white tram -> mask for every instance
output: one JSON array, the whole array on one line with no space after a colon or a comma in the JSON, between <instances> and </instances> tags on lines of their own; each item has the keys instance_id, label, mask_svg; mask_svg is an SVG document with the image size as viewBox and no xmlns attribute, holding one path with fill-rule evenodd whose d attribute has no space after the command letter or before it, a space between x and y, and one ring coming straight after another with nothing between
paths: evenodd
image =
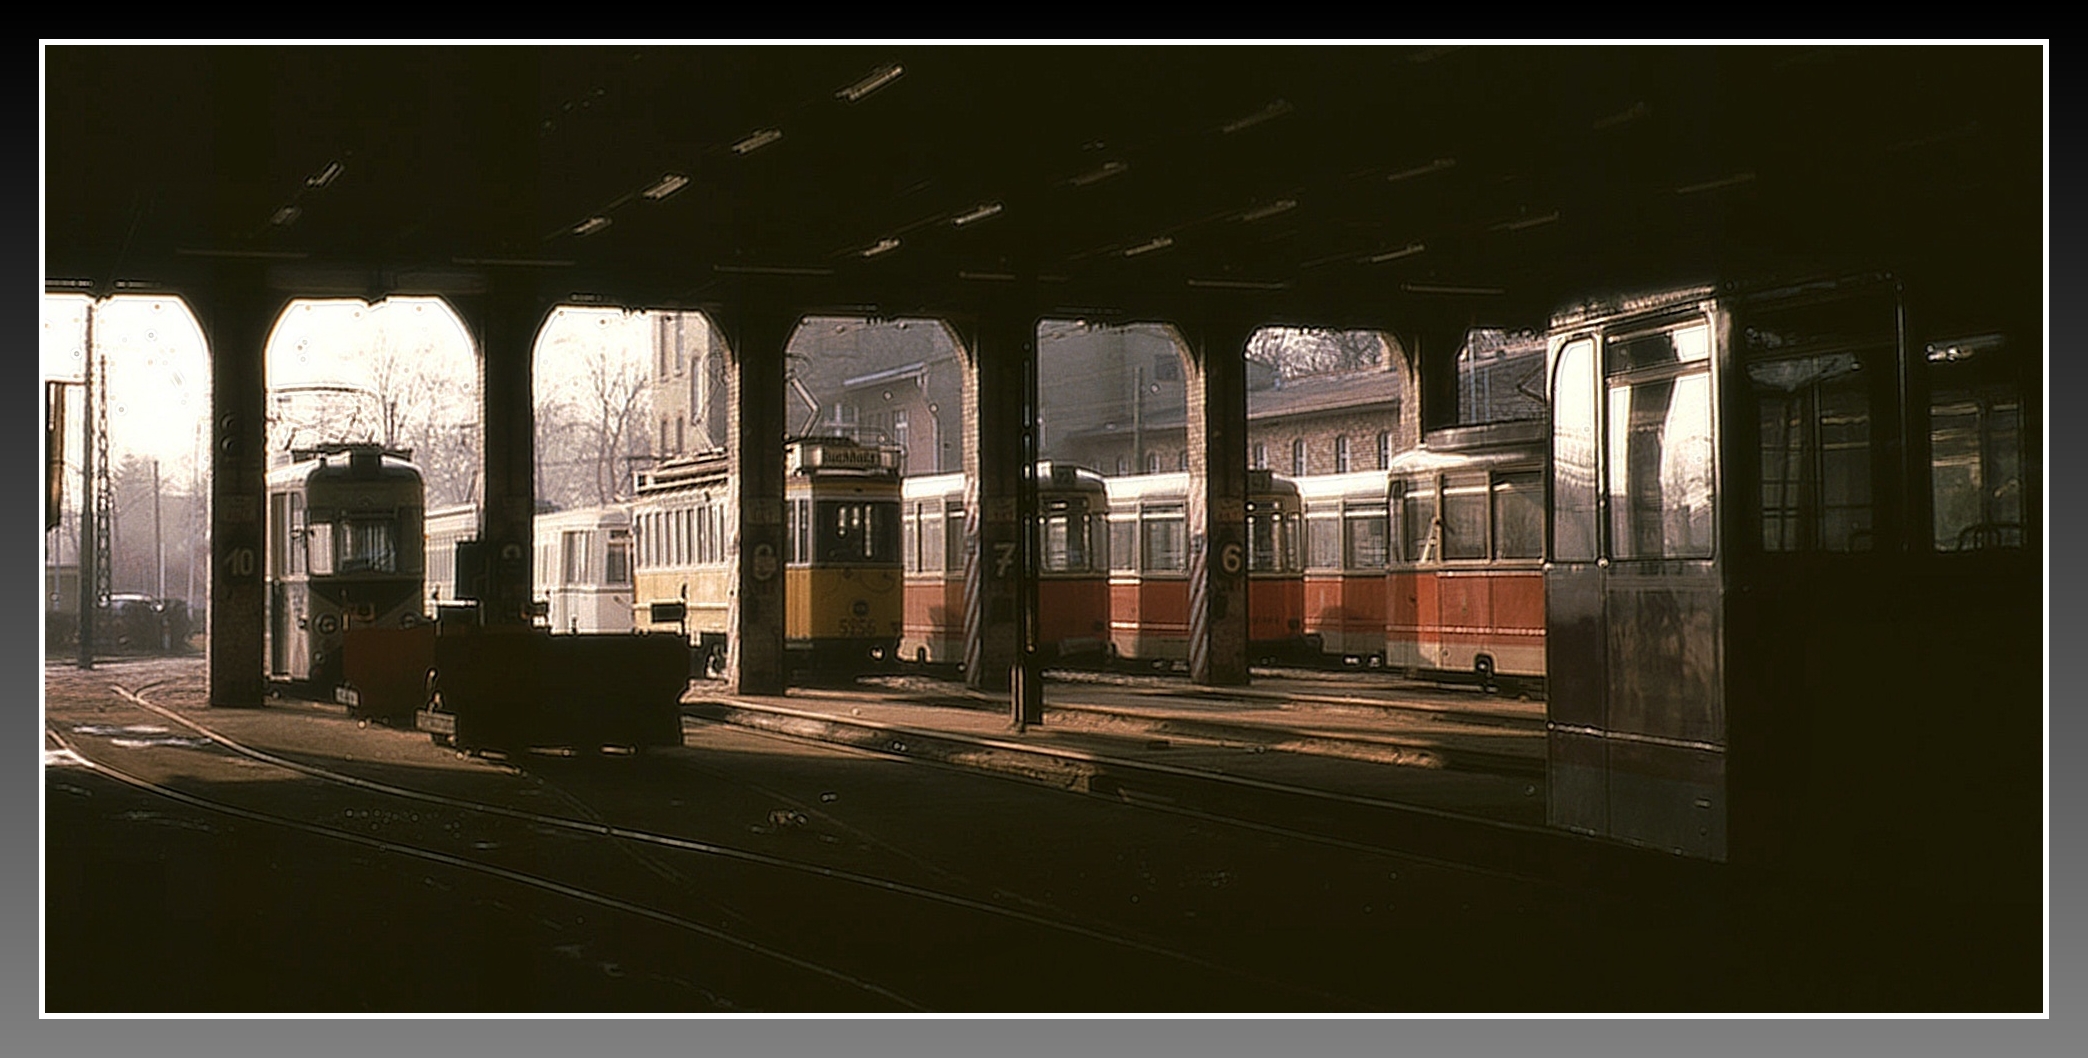
<instances>
[{"instance_id":1,"label":"white tram","mask_svg":"<svg viewBox=\"0 0 2088 1058\"><path fill-rule=\"evenodd\" d=\"M627 505L611 505L540 514L534 518L534 580L538 600L543 605L550 630L555 633L617 633L633 631L633 568L631 512Z\"/></svg>"},{"instance_id":2,"label":"white tram","mask_svg":"<svg viewBox=\"0 0 2088 1058\"><path fill-rule=\"evenodd\" d=\"M328 689L342 682L343 638L350 628L408 628L422 622L423 542L423 487L421 474L404 453L366 444L341 444L296 450L291 463L270 473L267 480L268 531L265 563L268 616L265 629L267 667L270 677Z\"/></svg>"}]
</instances>

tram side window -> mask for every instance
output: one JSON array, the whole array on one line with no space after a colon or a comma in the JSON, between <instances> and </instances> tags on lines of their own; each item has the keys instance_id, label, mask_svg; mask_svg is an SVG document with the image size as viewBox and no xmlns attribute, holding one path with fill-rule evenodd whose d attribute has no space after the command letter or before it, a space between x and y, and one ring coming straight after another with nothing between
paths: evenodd
<instances>
[{"instance_id":1,"label":"tram side window","mask_svg":"<svg viewBox=\"0 0 2088 1058\"><path fill-rule=\"evenodd\" d=\"M920 509L918 504L906 504L903 513L901 548L903 572L917 573L921 568L920 533Z\"/></svg>"},{"instance_id":2,"label":"tram side window","mask_svg":"<svg viewBox=\"0 0 2088 1058\"><path fill-rule=\"evenodd\" d=\"M1473 477L1458 477L1447 480L1443 489L1441 516L1442 554L1445 559L1483 559L1488 557L1488 483L1484 474Z\"/></svg>"},{"instance_id":3,"label":"tram side window","mask_svg":"<svg viewBox=\"0 0 2088 1058\"><path fill-rule=\"evenodd\" d=\"M1842 552L1869 550L1873 545L1869 399L1861 363L1853 352L1747 364L1747 377L1754 396L1759 433L1761 545L1765 552L1825 551Z\"/></svg>"},{"instance_id":4,"label":"tram side window","mask_svg":"<svg viewBox=\"0 0 2088 1058\"><path fill-rule=\"evenodd\" d=\"M587 583L589 579L588 560L592 542L592 533L584 531L567 531L562 534L560 562L560 583L570 585Z\"/></svg>"},{"instance_id":5,"label":"tram side window","mask_svg":"<svg viewBox=\"0 0 2088 1058\"><path fill-rule=\"evenodd\" d=\"M1400 498L1401 554L1404 561L1416 563L1432 561L1440 557L1436 550L1437 498L1433 481L1407 484Z\"/></svg>"},{"instance_id":6,"label":"tram side window","mask_svg":"<svg viewBox=\"0 0 2088 1058\"><path fill-rule=\"evenodd\" d=\"M1636 381L1613 380L1610 385L1609 482L1612 555L1624 559L1703 558L1712 555L1713 495L1710 382L1708 372L1698 371L1677 376ZM1700 339L1684 340L1691 331L1701 336L1707 329L1700 325L1673 332L1672 346L1681 351L1695 347ZM1628 349L1645 339L1623 343Z\"/></svg>"},{"instance_id":7,"label":"tram side window","mask_svg":"<svg viewBox=\"0 0 2088 1058\"><path fill-rule=\"evenodd\" d=\"M1348 510L1343 519L1345 541L1345 568L1352 569L1381 570L1387 567L1388 549L1386 515L1378 509Z\"/></svg>"},{"instance_id":8,"label":"tram side window","mask_svg":"<svg viewBox=\"0 0 2088 1058\"><path fill-rule=\"evenodd\" d=\"M1129 517L1110 520L1109 531L1110 537L1109 552L1112 570L1133 571L1137 569L1138 550L1137 541L1137 522Z\"/></svg>"},{"instance_id":9,"label":"tram side window","mask_svg":"<svg viewBox=\"0 0 2088 1058\"><path fill-rule=\"evenodd\" d=\"M1153 507L1142 512L1141 521L1143 540L1143 569L1151 571L1177 571L1186 569L1186 523L1184 509L1178 506Z\"/></svg>"},{"instance_id":10,"label":"tram side window","mask_svg":"<svg viewBox=\"0 0 2088 1058\"><path fill-rule=\"evenodd\" d=\"M924 571L941 571L946 569L947 550L946 531L948 520L942 503L938 501L920 508L919 527L920 537L917 569Z\"/></svg>"},{"instance_id":11,"label":"tram side window","mask_svg":"<svg viewBox=\"0 0 2088 1058\"><path fill-rule=\"evenodd\" d=\"M279 493L270 497L270 548L269 575L281 578L288 570L287 561L290 540L294 538L290 528L288 513L289 494Z\"/></svg>"},{"instance_id":12,"label":"tram side window","mask_svg":"<svg viewBox=\"0 0 2088 1058\"><path fill-rule=\"evenodd\" d=\"M965 568L967 535L967 510L960 504L948 508L945 523L944 550L945 561L943 568L947 571L961 571Z\"/></svg>"},{"instance_id":13,"label":"tram side window","mask_svg":"<svg viewBox=\"0 0 2088 1058\"><path fill-rule=\"evenodd\" d=\"M611 586L632 584L631 565L631 533L624 529L610 529L604 564L604 582Z\"/></svg>"},{"instance_id":14,"label":"tram side window","mask_svg":"<svg viewBox=\"0 0 2088 1058\"><path fill-rule=\"evenodd\" d=\"M1294 511L1283 517L1286 529L1283 546L1284 562L1285 571L1295 572L1303 570L1303 535L1304 521L1301 513Z\"/></svg>"},{"instance_id":15,"label":"tram side window","mask_svg":"<svg viewBox=\"0 0 2088 1058\"><path fill-rule=\"evenodd\" d=\"M1597 558L1597 411L1594 369L1594 341L1584 338L1569 343L1560 350L1554 369L1552 412L1552 553L1560 561L1592 561Z\"/></svg>"},{"instance_id":16,"label":"tram side window","mask_svg":"<svg viewBox=\"0 0 2088 1058\"><path fill-rule=\"evenodd\" d=\"M1309 514L1304 520L1307 540L1307 552L1306 567L1312 569L1339 569L1341 565L1341 520L1337 512L1317 512Z\"/></svg>"},{"instance_id":17,"label":"tram side window","mask_svg":"<svg viewBox=\"0 0 2088 1058\"><path fill-rule=\"evenodd\" d=\"M1930 430L1934 544L1936 551L1961 551L2025 546L2022 464L2022 402L2011 387L1988 387L1936 390L1931 401Z\"/></svg>"},{"instance_id":18,"label":"tram side window","mask_svg":"<svg viewBox=\"0 0 2088 1058\"><path fill-rule=\"evenodd\" d=\"M1494 556L1501 559L1536 559L1542 556L1542 538L1543 500L1541 475L1535 472L1498 475L1493 484Z\"/></svg>"}]
</instances>

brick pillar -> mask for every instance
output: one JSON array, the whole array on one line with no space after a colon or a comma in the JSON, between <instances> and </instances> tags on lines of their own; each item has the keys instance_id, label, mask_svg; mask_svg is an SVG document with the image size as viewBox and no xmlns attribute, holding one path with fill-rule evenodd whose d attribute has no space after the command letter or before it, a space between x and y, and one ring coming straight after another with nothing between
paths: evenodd
<instances>
[{"instance_id":1,"label":"brick pillar","mask_svg":"<svg viewBox=\"0 0 2088 1058\"><path fill-rule=\"evenodd\" d=\"M1418 447L1422 436L1421 415L1422 398L1416 364L1417 356L1406 346L1417 338L1410 336L1408 341L1400 341L1389 329L1380 332L1388 343L1388 369L1398 373L1400 384L1397 418L1393 428L1393 453L1405 452ZM1454 361L1450 373L1453 380L1449 397L1455 407Z\"/></svg>"},{"instance_id":2,"label":"brick pillar","mask_svg":"<svg viewBox=\"0 0 2088 1058\"><path fill-rule=\"evenodd\" d=\"M1035 651L1036 562L1033 527L1035 511L1035 314L1005 306L986 313L966 337L966 369L964 387L964 467L966 475L967 516L964 667L968 688L992 691L1010 689L1016 724L1034 724L1042 721L1041 689Z\"/></svg>"},{"instance_id":3,"label":"brick pillar","mask_svg":"<svg viewBox=\"0 0 2088 1058\"><path fill-rule=\"evenodd\" d=\"M1408 373L1401 396L1400 425L1401 443L1411 440L1417 444L1426 431L1455 426L1459 422L1457 357L1473 320L1470 314L1445 310L1425 313L1410 313L1400 333L1405 348Z\"/></svg>"},{"instance_id":4,"label":"brick pillar","mask_svg":"<svg viewBox=\"0 0 2088 1058\"><path fill-rule=\"evenodd\" d=\"M727 345L729 417L727 440L737 524L732 543L728 620L729 632L728 677L738 694L782 694L789 683L785 650L785 502L784 471L786 346L801 317L796 311L737 307L713 318Z\"/></svg>"},{"instance_id":5,"label":"brick pillar","mask_svg":"<svg viewBox=\"0 0 2088 1058\"><path fill-rule=\"evenodd\" d=\"M1256 327L1240 321L1204 322L1184 330L1189 362L1187 393L1189 486L1187 512L1189 538L1190 622L1189 665L1192 682L1207 686L1245 685L1249 679L1247 487L1247 426L1245 348Z\"/></svg>"},{"instance_id":6,"label":"brick pillar","mask_svg":"<svg viewBox=\"0 0 2088 1058\"><path fill-rule=\"evenodd\" d=\"M214 707L250 708L262 706L265 693L265 519L266 499L265 346L287 299L270 289L260 269L229 269L203 297L192 302L205 329L211 362L211 568L208 615L208 703ZM82 584L82 600L91 599L91 586Z\"/></svg>"},{"instance_id":7,"label":"brick pillar","mask_svg":"<svg viewBox=\"0 0 2088 1058\"><path fill-rule=\"evenodd\" d=\"M453 306L477 340L480 390L481 456L479 536L486 563L486 588L479 602L481 621L488 625L529 625L533 596L534 443L533 362L535 342L553 307L528 280L497 278L484 294L453 300Z\"/></svg>"}]
</instances>

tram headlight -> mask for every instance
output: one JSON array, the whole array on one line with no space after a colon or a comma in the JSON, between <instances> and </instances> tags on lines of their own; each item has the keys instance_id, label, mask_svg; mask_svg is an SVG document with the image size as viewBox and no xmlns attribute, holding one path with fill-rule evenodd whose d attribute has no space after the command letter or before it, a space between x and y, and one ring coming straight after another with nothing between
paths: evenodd
<instances>
[{"instance_id":1,"label":"tram headlight","mask_svg":"<svg viewBox=\"0 0 2088 1058\"><path fill-rule=\"evenodd\" d=\"M314 622L315 630L324 635L330 635L341 630L341 618L335 614L329 613L320 615Z\"/></svg>"}]
</instances>

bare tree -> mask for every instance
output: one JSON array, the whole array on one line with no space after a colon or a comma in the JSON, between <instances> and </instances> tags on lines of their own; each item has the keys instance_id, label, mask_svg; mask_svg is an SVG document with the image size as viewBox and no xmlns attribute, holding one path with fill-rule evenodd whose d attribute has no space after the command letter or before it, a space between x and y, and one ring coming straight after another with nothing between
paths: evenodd
<instances>
[{"instance_id":1,"label":"bare tree","mask_svg":"<svg viewBox=\"0 0 2088 1058\"><path fill-rule=\"evenodd\" d=\"M644 451L644 414L650 409L650 394L643 365L604 346L597 346L586 360L586 393L591 399L589 410L593 413L595 464L598 502L605 504L628 497L630 490L629 476L624 471L624 456ZM642 443L633 451L630 434L636 429Z\"/></svg>"},{"instance_id":2,"label":"bare tree","mask_svg":"<svg viewBox=\"0 0 2088 1058\"><path fill-rule=\"evenodd\" d=\"M480 448L476 409L477 384L467 361L440 355L426 335L404 338L393 327L376 326L363 353L343 362L350 378L333 382L309 382L277 388L272 406L270 450L279 453L311 445L337 443L378 443L390 448L411 450L422 471L430 507L472 502L476 498Z\"/></svg>"},{"instance_id":3,"label":"bare tree","mask_svg":"<svg viewBox=\"0 0 2088 1058\"><path fill-rule=\"evenodd\" d=\"M592 341L573 349L559 349L556 368L543 371L545 382L535 404L539 498L563 506L614 503L631 496L631 464L652 451L648 424L653 396L644 361L613 342Z\"/></svg>"},{"instance_id":4,"label":"bare tree","mask_svg":"<svg viewBox=\"0 0 2088 1058\"><path fill-rule=\"evenodd\" d=\"M1250 339L1246 355L1249 360L1263 364L1283 378L1361 370L1382 365L1387 352L1383 337L1376 331L1342 331L1306 328L1266 328Z\"/></svg>"},{"instance_id":5,"label":"bare tree","mask_svg":"<svg viewBox=\"0 0 2088 1058\"><path fill-rule=\"evenodd\" d=\"M588 449L592 431L572 402L552 397L539 397L534 410L535 429L536 493L538 501L562 509L587 505L596 493L593 469L595 461Z\"/></svg>"}]
</instances>

